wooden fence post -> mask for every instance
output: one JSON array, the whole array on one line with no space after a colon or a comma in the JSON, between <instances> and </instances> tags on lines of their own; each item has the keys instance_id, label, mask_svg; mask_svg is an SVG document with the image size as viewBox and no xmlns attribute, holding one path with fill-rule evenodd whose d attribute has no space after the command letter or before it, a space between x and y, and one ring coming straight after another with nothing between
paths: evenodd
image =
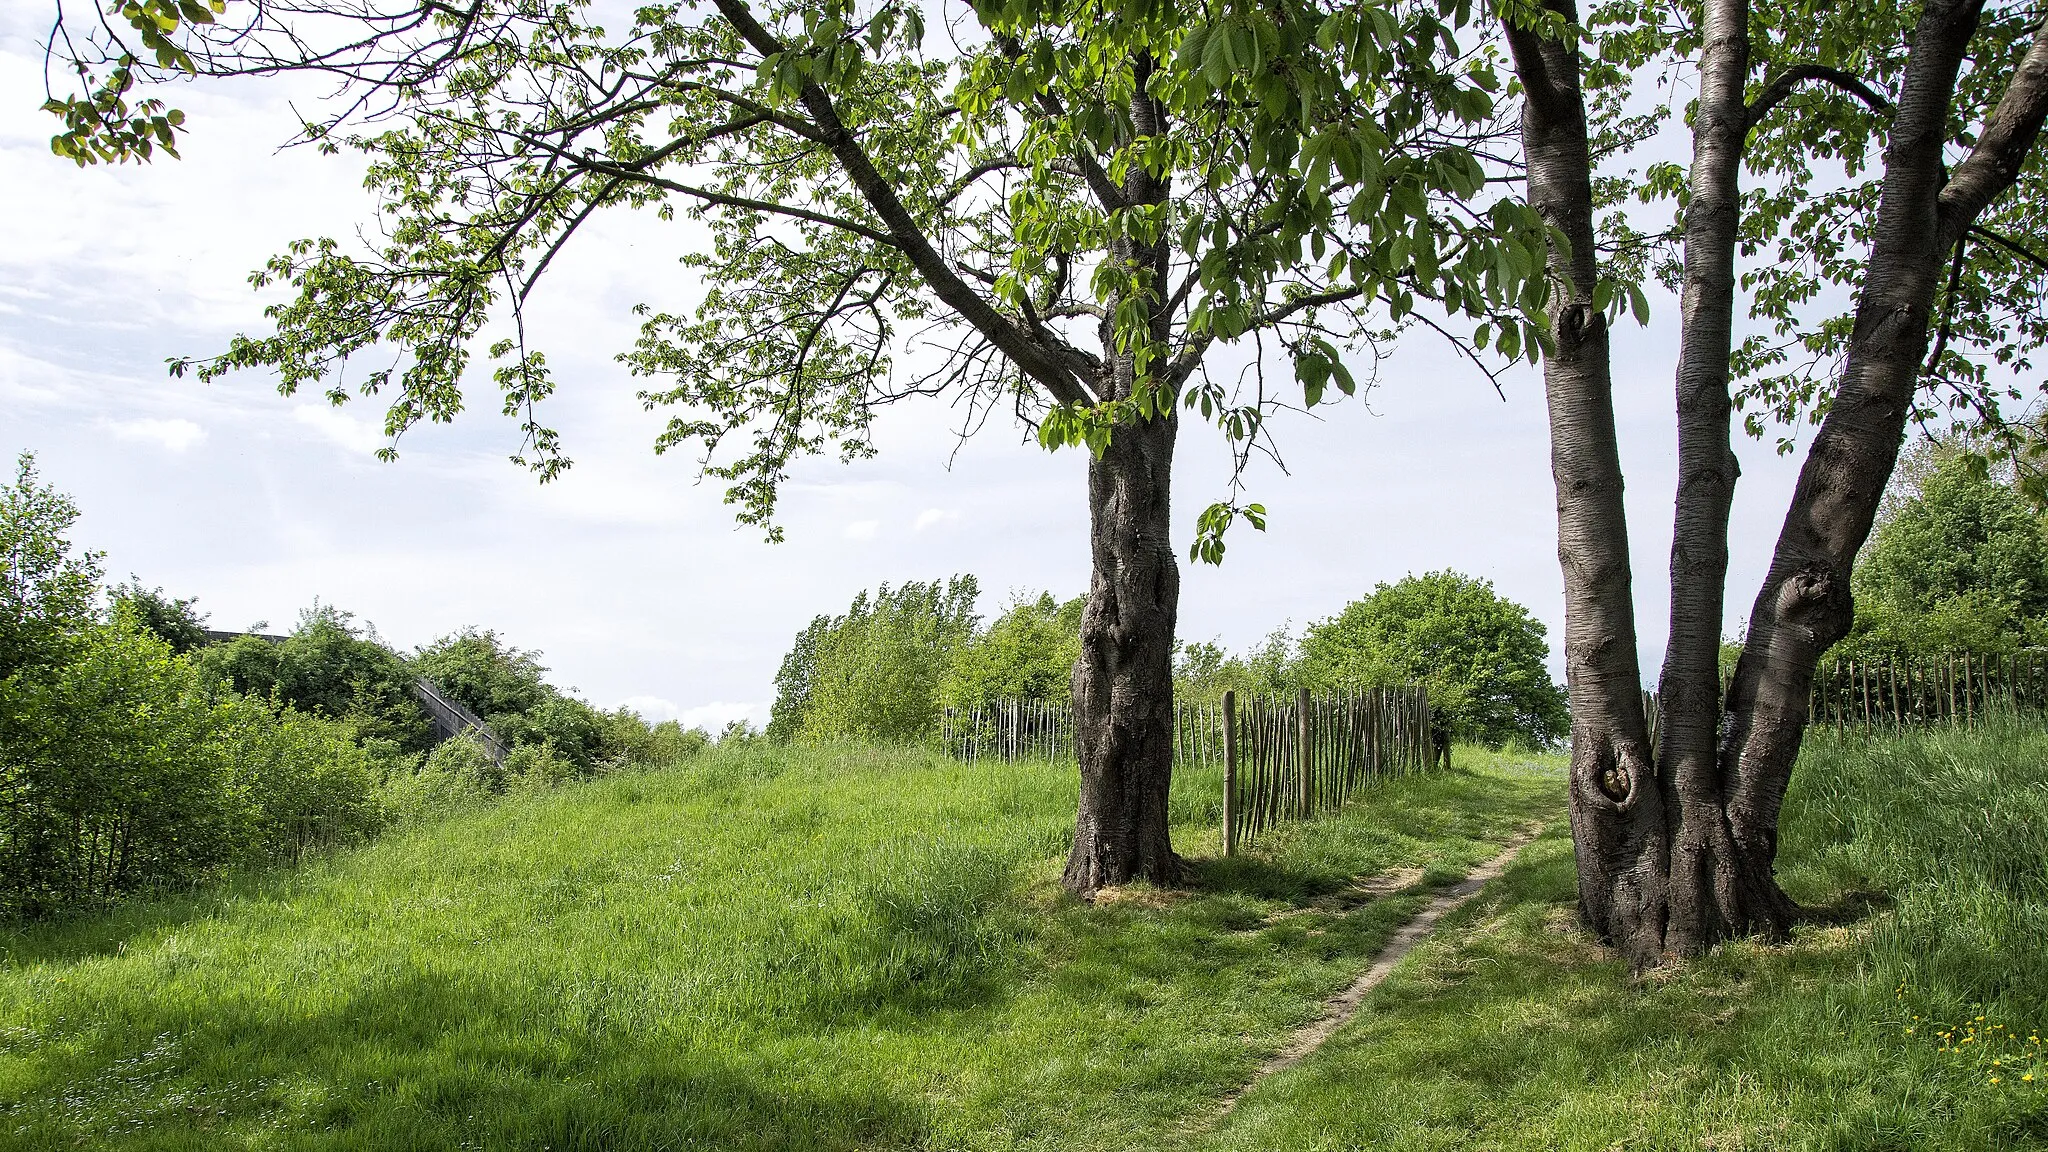
<instances>
[{"instance_id":1,"label":"wooden fence post","mask_svg":"<svg viewBox=\"0 0 2048 1152\"><path fill-rule=\"evenodd\" d=\"M1311 762L1312 758L1311 736L1312 726L1310 718L1311 698L1309 690L1304 687L1297 692L1297 747L1296 766L1300 777L1298 785L1300 814L1305 817L1311 812L1313 795Z\"/></svg>"},{"instance_id":2,"label":"wooden fence post","mask_svg":"<svg viewBox=\"0 0 2048 1152\"><path fill-rule=\"evenodd\" d=\"M1236 711L1235 690L1227 690L1223 697L1223 734L1225 773L1223 809L1224 841L1224 853L1226 857L1235 855L1237 847L1237 774L1238 760L1235 715Z\"/></svg>"}]
</instances>

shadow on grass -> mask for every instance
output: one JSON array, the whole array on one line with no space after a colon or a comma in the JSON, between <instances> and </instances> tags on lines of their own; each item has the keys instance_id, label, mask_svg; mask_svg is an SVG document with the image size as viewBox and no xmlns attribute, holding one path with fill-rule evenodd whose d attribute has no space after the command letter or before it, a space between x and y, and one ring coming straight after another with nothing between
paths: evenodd
<instances>
[{"instance_id":1,"label":"shadow on grass","mask_svg":"<svg viewBox=\"0 0 2048 1152\"><path fill-rule=\"evenodd\" d=\"M231 873L186 890L139 894L99 909L37 921L0 921L0 966L24 967L39 964L67 964L126 952L130 944L153 939L185 925L226 913L240 905L285 897L302 879L291 867L274 866ZM318 867L317 859L302 867Z\"/></svg>"},{"instance_id":2,"label":"shadow on grass","mask_svg":"<svg viewBox=\"0 0 2048 1152\"><path fill-rule=\"evenodd\" d=\"M393 975L323 1011L299 1015L210 1000L202 1013L174 1001L91 1024L67 1039L68 1058L39 1061L33 1078L10 1078L0 1147L125 1146L124 1136L152 1149L272 1146L281 1138L298 1148L496 1148L605 1149L673 1147L842 1150L919 1145L929 1131L920 1109L890 1095L837 1083L807 1084L767 1055L725 1042L716 1050L670 1031L660 1022L675 1006L642 1003L628 986L563 985L545 1014L536 1019L536 1000L460 972L412 971Z\"/></svg>"}]
</instances>

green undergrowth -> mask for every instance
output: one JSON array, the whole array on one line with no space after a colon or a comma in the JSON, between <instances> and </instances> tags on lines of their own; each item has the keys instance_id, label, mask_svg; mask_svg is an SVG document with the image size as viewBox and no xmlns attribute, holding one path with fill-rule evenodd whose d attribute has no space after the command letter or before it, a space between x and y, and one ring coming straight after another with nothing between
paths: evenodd
<instances>
[{"instance_id":1,"label":"green undergrowth","mask_svg":"<svg viewBox=\"0 0 2048 1152\"><path fill-rule=\"evenodd\" d=\"M1149 1147L1186 1131L1349 980L1435 884L1458 876L1531 820L1555 820L1563 789L1557 765L1461 750L1458 771L1379 782L1338 816L1282 829L1242 858L1216 860L1217 772L1180 772L1173 795L1176 845L1190 859L1187 885L1170 891L1129 888L1084 905L1056 888L1077 789L1071 765L961 765L915 750L754 746L713 750L675 770L599 779L458 814L307 865L0 937L0 1148L976 1149ZM1372 900L1355 881L1392 875L1416 882Z\"/></svg>"},{"instance_id":2,"label":"green undergrowth","mask_svg":"<svg viewBox=\"0 0 2048 1152\"><path fill-rule=\"evenodd\" d=\"M1367 1002L1357 1021L1302 1064L1256 1087L1222 1125L1189 1141L1190 1149L1583 1150L1731 1149L1982 1150L2048 1148L2048 748L2048 732L2007 719L1986 728L1884 738L1818 733L1810 738L1785 809L1780 876L1816 916L1783 948L1744 942L1639 984L1575 928L1571 843L1559 826L1523 853L1509 873L1422 947Z\"/></svg>"}]
</instances>

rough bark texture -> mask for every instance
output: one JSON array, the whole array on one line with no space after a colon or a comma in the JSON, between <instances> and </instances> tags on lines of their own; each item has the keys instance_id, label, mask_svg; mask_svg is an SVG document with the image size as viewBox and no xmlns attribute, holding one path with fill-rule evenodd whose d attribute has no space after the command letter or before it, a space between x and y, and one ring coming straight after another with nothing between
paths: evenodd
<instances>
[{"instance_id":1,"label":"rough bark texture","mask_svg":"<svg viewBox=\"0 0 2048 1152\"><path fill-rule=\"evenodd\" d=\"M1171 664L1179 585L1178 565L1169 538L1170 470L1177 422L1172 415L1119 428L1104 452L1088 466L1093 574L1081 631L1082 650L1073 678L1077 749L1083 774L1074 841L1062 883L1080 894L1136 879L1168 884L1176 878L1178 862L1169 842L1167 814L1171 767Z\"/></svg>"},{"instance_id":2,"label":"rough bark texture","mask_svg":"<svg viewBox=\"0 0 2048 1152\"><path fill-rule=\"evenodd\" d=\"M1666 866L1662 789L1653 769L1642 701L1620 463L1614 421L1606 318L1591 303L1597 275L1586 119L1577 49L1509 23L1509 43L1526 92L1523 127L1529 201L1570 247L1551 252L1553 348L1544 363L1559 529L1559 556L1566 592L1565 656L1573 728L1570 801L1582 915L1592 930L1640 966L1661 955ZM1572 0L1546 0L1545 7L1576 23Z\"/></svg>"},{"instance_id":3,"label":"rough bark texture","mask_svg":"<svg viewBox=\"0 0 2048 1152\"><path fill-rule=\"evenodd\" d=\"M1666 658L1659 682L1659 775L1665 783L1665 821L1669 843L1669 904L1660 951L1675 956L1697 955L1724 938L1756 932L1779 938L1789 930L1796 908L1775 882L1769 857L1736 840L1728 807L1729 791L1718 761L1721 706L1719 647L1727 568L1729 516L1739 469L1731 444L1730 352L1732 348L1741 164L1750 118L1743 99L1750 70L1747 0L1709 0L1703 12L1700 89L1694 121L1694 153L1686 210L1680 353L1675 382L1679 459L1671 569L1671 616Z\"/></svg>"},{"instance_id":4,"label":"rough bark texture","mask_svg":"<svg viewBox=\"0 0 2048 1152\"><path fill-rule=\"evenodd\" d=\"M1158 381L1163 400L1159 415L1123 422L1088 468L1092 569L1089 599L1081 625L1081 651L1072 679L1081 790L1074 841L1063 878L1065 888L1083 894L1138 878L1164 885L1178 879L1178 859L1171 848L1167 815L1172 763L1172 661L1179 587L1179 570L1170 540L1170 475L1175 438L1178 380ZM1121 400L1133 397L1140 384L1135 352L1118 346L1117 334L1106 319L1100 329L1108 375L1097 386L1098 395ZM1168 254L1164 241L1147 243L1125 238L1111 244L1110 258L1150 272L1152 286L1165 283ZM1140 136L1159 135L1165 128L1162 110L1144 91L1152 69L1140 59L1130 112L1134 129ZM1170 190L1134 164L1120 193L1131 204L1163 204ZM1164 347L1171 327L1169 313L1157 290L1147 292L1154 343Z\"/></svg>"},{"instance_id":5,"label":"rough bark texture","mask_svg":"<svg viewBox=\"0 0 2048 1152\"><path fill-rule=\"evenodd\" d=\"M2048 49L2038 35L1968 157L1944 180L1943 154L1956 78L1981 12L1981 0L1930 2L1918 22L1892 125L1873 245L1857 307L1851 344L1836 395L1802 469L1768 574L1752 610L1745 649L1730 690L1720 756L1732 832L1741 850L1768 862L1775 854L1779 811L1805 727L1812 676L1821 653L1846 633L1854 616L1848 581L1856 553L1868 536L1883 488L1893 469L1928 345L1936 289L1950 253L1982 210L2013 181L2048 112Z\"/></svg>"}]
</instances>

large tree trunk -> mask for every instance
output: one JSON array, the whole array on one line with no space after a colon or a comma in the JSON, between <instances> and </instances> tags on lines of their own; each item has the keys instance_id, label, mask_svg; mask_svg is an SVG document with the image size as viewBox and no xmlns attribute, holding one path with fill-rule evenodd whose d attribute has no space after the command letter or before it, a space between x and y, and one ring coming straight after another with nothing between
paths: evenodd
<instances>
[{"instance_id":1,"label":"large tree trunk","mask_svg":"<svg viewBox=\"0 0 2048 1152\"><path fill-rule=\"evenodd\" d=\"M1901 444L1927 348L1937 287L1948 259L1982 210L2013 182L2048 113L2048 46L2037 36L1967 159L1945 180L1943 155L1956 79L1981 13L1981 0L1929 2L1918 21L1891 131L1874 238L1841 382L1804 465L1767 576L1752 610L1745 648L1730 692L1721 753L1733 835L1743 850L1767 861L1775 856L1778 816L1806 724L1813 674L1821 653L1847 633L1854 617L1849 578L1856 553L1866 539Z\"/></svg>"},{"instance_id":2,"label":"large tree trunk","mask_svg":"<svg viewBox=\"0 0 2048 1152\"><path fill-rule=\"evenodd\" d=\"M1157 415L1134 415L1116 427L1108 444L1089 464L1092 576L1072 684L1081 787L1074 839L1062 883L1078 894L1138 879L1166 885L1178 879L1179 862L1170 845L1168 807L1172 763L1173 659L1180 575L1170 538L1170 477L1176 435L1178 380L1158 377L1159 365L1141 377L1137 356L1106 317L1099 328L1108 372L1096 391L1108 399L1130 402L1144 386L1158 389ZM1110 260L1149 273L1142 292L1154 346L1165 347L1171 321L1161 288L1166 281L1168 244L1125 236L1110 243ZM1134 89L1129 104L1132 131L1140 138L1165 134L1165 114L1147 91L1153 64L1142 53L1134 62ZM1171 190L1141 164L1131 165L1120 193L1130 205L1162 205Z\"/></svg>"},{"instance_id":3,"label":"large tree trunk","mask_svg":"<svg viewBox=\"0 0 2048 1152\"><path fill-rule=\"evenodd\" d=\"M1685 212L1684 278L1676 394L1679 463L1670 576L1671 618L1665 663L1659 680L1659 775L1665 783L1665 818L1670 844L1668 902L1661 950L1667 955L1695 956L1724 938L1756 932L1779 938L1788 931L1796 909L1775 882L1769 857L1736 840L1718 760L1721 703L1719 649L1727 567L1729 516L1739 468L1730 443L1732 405L1729 387L1742 156L1749 123L1744 93L1750 69L1747 0L1709 0L1703 13L1700 90L1694 120L1694 157Z\"/></svg>"},{"instance_id":4,"label":"large tree trunk","mask_svg":"<svg viewBox=\"0 0 2048 1152\"><path fill-rule=\"evenodd\" d=\"M1569 804L1577 859L1581 913L1590 928L1640 967L1661 956L1667 853L1662 791L1653 768L1641 693L1622 480L1613 413L1608 332L1604 315L1592 304L1597 275L1586 119L1577 49L1509 22L1508 38L1526 93L1523 123L1529 202L1569 245L1550 252L1553 344L1544 366L1559 527L1559 555L1566 591L1565 657L1573 728ZM1576 24L1573 0L1547 0L1544 6Z\"/></svg>"},{"instance_id":5,"label":"large tree trunk","mask_svg":"<svg viewBox=\"0 0 2048 1152\"><path fill-rule=\"evenodd\" d=\"M1062 883L1077 894L1138 879L1164 884L1176 880L1179 865L1168 838L1168 798L1171 770L1172 660L1179 586L1178 566L1170 540L1170 476L1177 420L1170 407L1164 415L1120 426L1101 455L1090 462L1088 479L1093 567L1089 599L1081 624L1081 654L1072 676L1076 740L1081 770L1081 790L1074 840Z\"/></svg>"}]
</instances>

